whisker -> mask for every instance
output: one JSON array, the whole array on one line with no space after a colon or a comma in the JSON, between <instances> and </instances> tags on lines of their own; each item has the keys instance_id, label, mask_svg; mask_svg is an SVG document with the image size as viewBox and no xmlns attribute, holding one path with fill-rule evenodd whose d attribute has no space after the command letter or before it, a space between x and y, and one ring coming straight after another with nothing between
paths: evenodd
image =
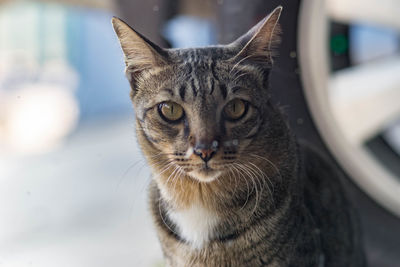
<instances>
[{"instance_id":1,"label":"whisker","mask_svg":"<svg viewBox=\"0 0 400 267\"><path fill-rule=\"evenodd\" d=\"M118 191L118 189L122 183L123 181L126 177L126 176L132 168L136 166L137 164L142 162L142 164L144 164L144 160L145 159L141 158L140 159L136 161L129 165L127 169L122 173L116 186L115 190Z\"/></svg>"},{"instance_id":2,"label":"whisker","mask_svg":"<svg viewBox=\"0 0 400 267\"><path fill-rule=\"evenodd\" d=\"M250 188L247 180L245 175L240 172L241 169L243 172L243 169L241 165L237 163L234 163L235 168L237 168L239 175L240 178L244 178L243 179L246 183L247 190L247 194L245 202L240 209L241 210L246 206L249 200L250 196L253 191L251 192L250 193Z\"/></svg>"},{"instance_id":3,"label":"whisker","mask_svg":"<svg viewBox=\"0 0 400 267\"><path fill-rule=\"evenodd\" d=\"M171 178L171 176L172 178L174 174L177 170L178 169L176 165L172 164L171 166L176 167L174 169L170 174L166 181L167 186L169 182Z\"/></svg>"},{"instance_id":4,"label":"whisker","mask_svg":"<svg viewBox=\"0 0 400 267\"><path fill-rule=\"evenodd\" d=\"M235 185L234 190L232 194L235 195L236 193L237 188L238 184L237 177L236 178L236 173L235 173L233 168L231 167L233 166L229 166L228 170L230 174L231 172L235 182ZM231 179L231 176L230 177Z\"/></svg>"},{"instance_id":5,"label":"whisker","mask_svg":"<svg viewBox=\"0 0 400 267\"><path fill-rule=\"evenodd\" d=\"M258 166L253 163L250 162L248 163L255 167L258 171L260 173L267 183L269 182L271 183L272 190L274 188L272 183L266 173L261 170ZM273 197L273 193L269 187L268 183L267 186L267 187L270 193L271 197Z\"/></svg>"},{"instance_id":6,"label":"whisker","mask_svg":"<svg viewBox=\"0 0 400 267\"><path fill-rule=\"evenodd\" d=\"M162 216L161 205L161 196L159 200L158 199L158 203L159 213L161 218L165 226L173 233L178 236L178 233L177 233L172 229L170 227L166 222L163 215Z\"/></svg>"},{"instance_id":7,"label":"whisker","mask_svg":"<svg viewBox=\"0 0 400 267\"><path fill-rule=\"evenodd\" d=\"M249 155L256 158L263 160L264 160L272 166L278 175L281 180L282 178L282 176L278 168L277 167L272 161L265 157L260 156L256 154L250 153Z\"/></svg>"},{"instance_id":8,"label":"whisker","mask_svg":"<svg viewBox=\"0 0 400 267\"><path fill-rule=\"evenodd\" d=\"M256 194L255 199L255 203L250 216L253 216L256 211L258 205L260 200L260 197L259 192L257 188L257 182L256 184L255 174L253 170L248 166L244 164L243 163L243 167L247 168L247 169L252 175L249 176L253 184L255 191Z\"/></svg>"}]
</instances>

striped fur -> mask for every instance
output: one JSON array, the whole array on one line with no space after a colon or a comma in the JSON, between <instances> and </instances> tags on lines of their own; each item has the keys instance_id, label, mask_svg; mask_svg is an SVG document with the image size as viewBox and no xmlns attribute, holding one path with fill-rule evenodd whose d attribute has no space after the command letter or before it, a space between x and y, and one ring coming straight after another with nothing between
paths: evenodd
<instances>
[{"instance_id":1,"label":"striped fur","mask_svg":"<svg viewBox=\"0 0 400 267\"><path fill-rule=\"evenodd\" d=\"M316 152L297 142L280 112L269 100L268 79L272 63L273 47L277 42L277 23L282 8L278 8L238 40L230 45L200 48L168 50L159 48L115 18L113 24L119 37L125 55L127 67L126 71L132 87L132 99L136 113L136 124L138 140L155 176L150 187L150 206L166 260L167 266L326 266L365 266L358 233L351 209L346 201L338 180L338 173ZM182 106L184 113L183 118L175 123L165 121L159 113L158 105L166 101L172 101ZM247 113L237 121L228 120L223 110L229 101L239 98L246 103ZM211 150L213 157L206 162L194 152L200 146Z\"/></svg>"}]
</instances>

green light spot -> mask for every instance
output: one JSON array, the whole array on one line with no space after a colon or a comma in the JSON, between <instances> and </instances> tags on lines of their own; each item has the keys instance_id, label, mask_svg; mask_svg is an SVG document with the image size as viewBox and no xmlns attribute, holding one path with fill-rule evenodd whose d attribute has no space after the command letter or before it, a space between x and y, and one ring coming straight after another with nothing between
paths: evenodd
<instances>
[{"instance_id":1,"label":"green light spot","mask_svg":"<svg viewBox=\"0 0 400 267\"><path fill-rule=\"evenodd\" d=\"M343 54L347 52L348 48L348 41L347 36L343 35L334 35L336 36L332 36L331 39L330 43L331 49L335 54Z\"/></svg>"}]
</instances>

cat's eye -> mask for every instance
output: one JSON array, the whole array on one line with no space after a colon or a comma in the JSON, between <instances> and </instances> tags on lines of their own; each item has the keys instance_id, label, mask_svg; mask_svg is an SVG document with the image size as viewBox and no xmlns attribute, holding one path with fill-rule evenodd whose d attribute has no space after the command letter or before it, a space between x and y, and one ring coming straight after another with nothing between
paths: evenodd
<instances>
[{"instance_id":1,"label":"cat's eye","mask_svg":"<svg viewBox=\"0 0 400 267\"><path fill-rule=\"evenodd\" d=\"M237 120L241 118L246 114L247 110L248 107L246 102L240 99L235 99L231 101L224 107L224 113L225 117L229 120Z\"/></svg>"},{"instance_id":2,"label":"cat's eye","mask_svg":"<svg viewBox=\"0 0 400 267\"><path fill-rule=\"evenodd\" d=\"M176 103L171 101L167 101L167 102L160 103L158 106L158 110L160 114L161 117L165 120L171 122L176 122L180 120L183 116L184 114L183 107Z\"/></svg>"}]
</instances>

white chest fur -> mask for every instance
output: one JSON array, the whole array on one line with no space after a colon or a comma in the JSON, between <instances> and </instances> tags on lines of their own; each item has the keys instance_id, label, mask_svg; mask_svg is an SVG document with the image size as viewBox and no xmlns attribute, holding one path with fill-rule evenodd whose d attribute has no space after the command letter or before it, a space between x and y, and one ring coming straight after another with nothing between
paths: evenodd
<instances>
[{"instance_id":1,"label":"white chest fur","mask_svg":"<svg viewBox=\"0 0 400 267\"><path fill-rule=\"evenodd\" d=\"M179 235L187 241L192 244L193 247L199 249L203 247L209 240L215 237L215 228L219 220L217 214L207 209L202 205L198 204L194 204L189 208L183 210L175 211L171 211L169 214L170 219L176 224Z\"/></svg>"}]
</instances>

